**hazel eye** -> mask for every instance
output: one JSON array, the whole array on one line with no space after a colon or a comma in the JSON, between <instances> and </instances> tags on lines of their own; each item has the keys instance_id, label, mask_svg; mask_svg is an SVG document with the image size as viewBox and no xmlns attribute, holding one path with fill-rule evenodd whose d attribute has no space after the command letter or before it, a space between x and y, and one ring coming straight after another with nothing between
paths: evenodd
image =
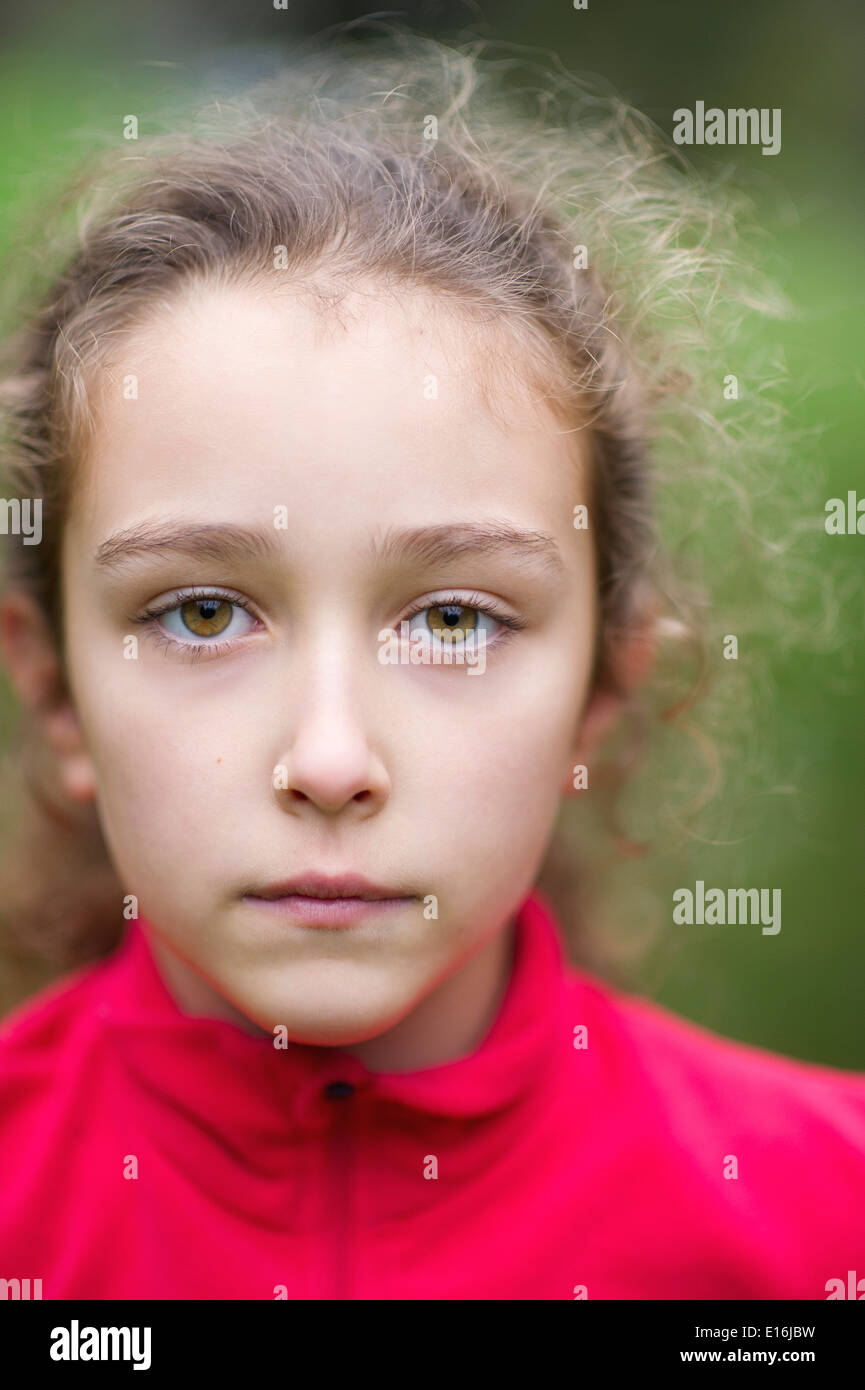
<instances>
[{"instance_id":1,"label":"hazel eye","mask_svg":"<svg viewBox=\"0 0 865 1390\"><path fill-rule=\"evenodd\" d=\"M224 600L206 599L186 603L178 610L183 622L198 636L214 636L224 631L231 619L231 604Z\"/></svg>"},{"instance_id":2,"label":"hazel eye","mask_svg":"<svg viewBox=\"0 0 865 1390\"><path fill-rule=\"evenodd\" d=\"M478 618L478 610L459 604L435 605L426 611L428 627L440 639L453 642L464 640L467 634L477 628Z\"/></svg>"},{"instance_id":3,"label":"hazel eye","mask_svg":"<svg viewBox=\"0 0 865 1390\"><path fill-rule=\"evenodd\" d=\"M409 621L409 632L420 630L442 644L456 644L466 641L470 635L484 632L486 638L492 638L501 624L496 618L476 607L459 603L449 602L427 607L416 613ZM420 629L415 625L420 622Z\"/></svg>"},{"instance_id":4,"label":"hazel eye","mask_svg":"<svg viewBox=\"0 0 865 1390\"><path fill-rule=\"evenodd\" d=\"M220 637L225 635L237 636L249 631L254 624L250 614L238 604L215 594L191 599L163 612L160 617L161 624L175 637L204 639ZM238 619L240 623L239 631L237 625Z\"/></svg>"}]
</instances>

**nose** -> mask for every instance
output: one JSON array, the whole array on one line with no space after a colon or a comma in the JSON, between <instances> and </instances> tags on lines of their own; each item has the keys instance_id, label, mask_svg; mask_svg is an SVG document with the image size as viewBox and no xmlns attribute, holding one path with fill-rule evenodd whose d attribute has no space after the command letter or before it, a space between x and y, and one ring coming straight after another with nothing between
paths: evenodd
<instances>
[{"instance_id":1,"label":"nose","mask_svg":"<svg viewBox=\"0 0 865 1390\"><path fill-rule=\"evenodd\" d=\"M320 681L308 693L306 711L301 717L291 742L275 771L274 783L282 805L297 813L306 802L329 815L339 814L348 806L362 808L365 815L374 814L385 803L390 790L390 780L382 758L372 745L360 714L359 694L345 681L329 679L326 691Z\"/></svg>"}]
</instances>

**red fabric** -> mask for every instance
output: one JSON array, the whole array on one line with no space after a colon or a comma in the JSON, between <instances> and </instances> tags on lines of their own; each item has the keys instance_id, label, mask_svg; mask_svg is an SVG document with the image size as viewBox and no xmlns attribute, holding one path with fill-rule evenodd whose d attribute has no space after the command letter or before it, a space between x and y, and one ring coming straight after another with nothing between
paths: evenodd
<instances>
[{"instance_id":1,"label":"red fabric","mask_svg":"<svg viewBox=\"0 0 865 1390\"><path fill-rule=\"evenodd\" d=\"M481 1047L464 1059L407 1074L374 1074L343 1051L292 1044L284 1051L228 1022L183 1015L158 975L141 923L130 923L123 943L108 960L67 977L9 1014L0 1030L0 1278L42 1278L44 1299L575 1299L685 1299L827 1298L827 1280L865 1274L865 1075L797 1062L719 1037L567 965L550 908L534 893L519 913L513 973L499 1015ZM354 1094L328 1099L327 1084L352 1082ZM587 1048L573 1047L577 1026L587 1027ZM738 1162L738 1178L723 1176L729 1155Z\"/></svg>"}]
</instances>

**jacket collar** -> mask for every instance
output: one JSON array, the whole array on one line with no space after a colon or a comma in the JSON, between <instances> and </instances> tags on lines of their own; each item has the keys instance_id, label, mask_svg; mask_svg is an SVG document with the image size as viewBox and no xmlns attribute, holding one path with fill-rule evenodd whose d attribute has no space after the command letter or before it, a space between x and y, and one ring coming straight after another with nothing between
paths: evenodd
<instances>
[{"instance_id":1,"label":"jacket collar","mask_svg":"<svg viewBox=\"0 0 865 1390\"><path fill-rule=\"evenodd\" d=\"M536 890L522 905L516 917L513 968L497 1015L483 1042L471 1053L451 1062L403 1073L372 1072L358 1059L340 1049L294 1043L277 1049L269 1037L252 1035L229 1020L188 1016L182 1012L157 969L142 921L130 922L120 946L104 967L96 1014L111 1036L112 1049L139 1088L169 1104L173 1110L217 1128L219 1115L229 1116L233 1132L245 1124L248 1132L272 1138L287 1125L324 1125L333 1107L326 1088L342 1081L407 1110L450 1117L478 1117L511 1107L523 1097L539 1090L542 1077L549 1079L550 1054L557 1044L565 1056L567 1017L563 1012L568 974L554 914L544 898Z\"/></svg>"}]
</instances>

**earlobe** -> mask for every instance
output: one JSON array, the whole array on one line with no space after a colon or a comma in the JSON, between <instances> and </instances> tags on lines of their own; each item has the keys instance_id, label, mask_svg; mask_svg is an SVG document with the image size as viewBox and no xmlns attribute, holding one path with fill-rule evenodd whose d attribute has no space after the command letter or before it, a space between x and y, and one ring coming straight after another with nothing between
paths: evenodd
<instances>
[{"instance_id":1,"label":"earlobe","mask_svg":"<svg viewBox=\"0 0 865 1390\"><path fill-rule=\"evenodd\" d=\"M45 738L56 760L57 776L64 794L71 800L84 803L94 799L96 791L95 771L90 756L87 751L77 715L68 697L62 704L43 717L42 724Z\"/></svg>"},{"instance_id":2,"label":"earlobe","mask_svg":"<svg viewBox=\"0 0 865 1390\"><path fill-rule=\"evenodd\" d=\"M594 692L587 705L580 728L578 751L584 758L592 752L614 725L622 709L626 695L609 689L601 688Z\"/></svg>"},{"instance_id":3,"label":"earlobe","mask_svg":"<svg viewBox=\"0 0 865 1390\"><path fill-rule=\"evenodd\" d=\"M83 804L94 801L96 796L96 785L94 771L90 758L83 754L78 757L66 760L61 769L63 791L69 799Z\"/></svg>"}]
</instances>

